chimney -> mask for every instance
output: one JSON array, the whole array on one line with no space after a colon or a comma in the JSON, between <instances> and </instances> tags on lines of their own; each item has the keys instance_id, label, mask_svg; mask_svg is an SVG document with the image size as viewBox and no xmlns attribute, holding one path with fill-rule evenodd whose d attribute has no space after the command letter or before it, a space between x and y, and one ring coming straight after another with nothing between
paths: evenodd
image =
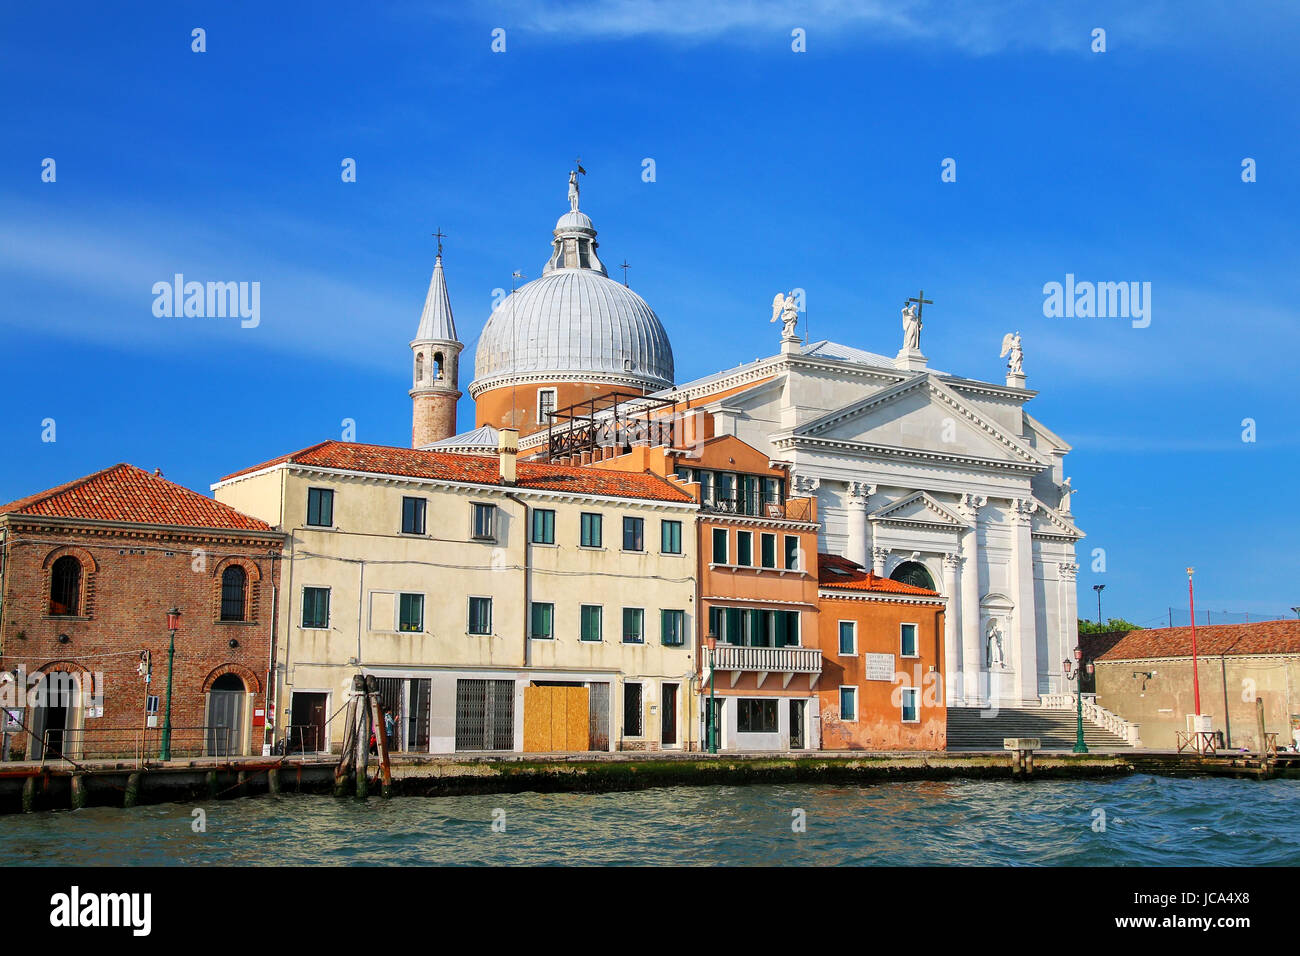
<instances>
[{"instance_id":1,"label":"chimney","mask_svg":"<svg viewBox=\"0 0 1300 956\"><path fill-rule=\"evenodd\" d=\"M517 484L518 429L500 429L499 434L499 441L498 450L499 454L501 483L508 486L513 486Z\"/></svg>"}]
</instances>

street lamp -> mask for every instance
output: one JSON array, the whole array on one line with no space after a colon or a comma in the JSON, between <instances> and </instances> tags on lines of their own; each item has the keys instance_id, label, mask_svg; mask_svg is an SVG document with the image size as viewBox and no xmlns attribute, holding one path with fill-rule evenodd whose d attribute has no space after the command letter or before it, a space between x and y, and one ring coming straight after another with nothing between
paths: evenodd
<instances>
[{"instance_id":1,"label":"street lamp","mask_svg":"<svg viewBox=\"0 0 1300 956\"><path fill-rule=\"evenodd\" d=\"M1191 623L1191 644L1194 690L1194 698L1195 712L1198 718L1201 714L1201 710L1197 656L1197 644L1195 618L1193 581L1194 567L1189 567L1185 570L1188 576L1189 592L1189 607Z\"/></svg>"},{"instance_id":2,"label":"street lamp","mask_svg":"<svg viewBox=\"0 0 1300 956\"><path fill-rule=\"evenodd\" d=\"M708 735L708 743L709 753L717 754L716 699L715 686L717 636L711 633L705 637L705 643L710 653L710 695L708 713L706 721L706 731Z\"/></svg>"},{"instance_id":3,"label":"street lamp","mask_svg":"<svg viewBox=\"0 0 1300 956\"><path fill-rule=\"evenodd\" d=\"M1097 621L1099 628L1102 622L1101 603L1101 593L1104 589L1106 585L1104 584L1094 584L1093 589L1097 595Z\"/></svg>"},{"instance_id":4,"label":"street lamp","mask_svg":"<svg viewBox=\"0 0 1300 956\"><path fill-rule=\"evenodd\" d=\"M1083 649L1077 645L1074 650L1075 661L1072 670L1072 662L1067 659L1063 661L1066 682L1077 681L1076 694L1077 721L1076 742L1072 752L1078 754L1084 754L1089 753L1084 737L1082 710L1082 676L1085 670L1091 675L1094 671L1093 662L1083 663Z\"/></svg>"},{"instance_id":5,"label":"street lamp","mask_svg":"<svg viewBox=\"0 0 1300 956\"><path fill-rule=\"evenodd\" d=\"M179 620L182 614L178 608L174 607L166 613L167 627L170 633L170 640L168 662L167 694L165 718L160 750L160 759L165 762L171 759L172 706L173 672L175 649L175 636L179 626Z\"/></svg>"}]
</instances>

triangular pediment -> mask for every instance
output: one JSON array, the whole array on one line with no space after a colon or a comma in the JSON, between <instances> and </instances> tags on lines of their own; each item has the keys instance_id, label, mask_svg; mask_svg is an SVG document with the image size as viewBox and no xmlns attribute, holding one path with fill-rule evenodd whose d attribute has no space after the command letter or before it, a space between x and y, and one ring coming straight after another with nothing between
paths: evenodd
<instances>
[{"instance_id":1,"label":"triangular pediment","mask_svg":"<svg viewBox=\"0 0 1300 956\"><path fill-rule=\"evenodd\" d=\"M918 491L879 509L868 516L870 520L879 522L936 525L956 529L969 527L968 523L951 510L924 491Z\"/></svg>"},{"instance_id":2,"label":"triangular pediment","mask_svg":"<svg viewBox=\"0 0 1300 956\"><path fill-rule=\"evenodd\" d=\"M1038 469L1049 465L1047 460L1025 442L970 406L959 394L929 374L924 372L795 428L792 439L837 443L906 456L947 459L988 465Z\"/></svg>"}]
</instances>

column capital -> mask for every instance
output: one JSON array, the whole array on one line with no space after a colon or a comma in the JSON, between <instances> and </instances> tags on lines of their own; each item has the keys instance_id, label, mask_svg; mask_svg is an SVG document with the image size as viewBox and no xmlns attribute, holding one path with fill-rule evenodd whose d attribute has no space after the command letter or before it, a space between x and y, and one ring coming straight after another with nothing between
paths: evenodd
<instances>
[{"instance_id":1,"label":"column capital","mask_svg":"<svg viewBox=\"0 0 1300 956\"><path fill-rule=\"evenodd\" d=\"M877 493L877 485L861 481L851 480L845 482L846 488L846 494L850 501L856 505L865 507L869 498Z\"/></svg>"},{"instance_id":2,"label":"column capital","mask_svg":"<svg viewBox=\"0 0 1300 956\"><path fill-rule=\"evenodd\" d=\"M1079 567L1078 563L1068 562L1061 562L1058 566L1060 574L1063 580L1071 581L1076 579L1077 572Z\"/></svg>"},{"instance_id":3,"label":"column capital","mask_svg":"<svg viewBox=\"0 0 1300 956\"><path fill-rule=\"evenodd\" d=\"M965 560L959 555L951 553L947 553L943 555L943 563L945 568L954 571L960 568Z\"/></svg>"},{"instance_id":4,"label":"column capital","mask_svg":"<svg viewBox=\"0 0 1300 956\"><path fill-rule=\"evenodd\" d=\"M965 516L972 519L977 517L979 509L987 505L989 499L985 496L969 494L962 494L958 506L959 511Z\"/></svg>"},{"instance_id":5,"label":"column capital","mask_svg":"<svg viewBox=\"0 0 1300 956\"><path fill-rule=\"evenodd\" d=\"M791 477L792 485L795 492L801 494L811 494L816 492L820 486L821 479L819 477L807 475L799 473L793 473Z\"/></svg>"},{"instance_id":6,"label":"column capital","mask_svg":"<svg viewBox=\"0 0 1300 956\"><path fill-rule=\"evenodd\" d=\"M1011 505L1010 510L1013 522L1020 523L1028 523L1032 515L1038 510L1039 506L1037 502L1032 499L1011 499Z\"/></svg>"}]
</instances>

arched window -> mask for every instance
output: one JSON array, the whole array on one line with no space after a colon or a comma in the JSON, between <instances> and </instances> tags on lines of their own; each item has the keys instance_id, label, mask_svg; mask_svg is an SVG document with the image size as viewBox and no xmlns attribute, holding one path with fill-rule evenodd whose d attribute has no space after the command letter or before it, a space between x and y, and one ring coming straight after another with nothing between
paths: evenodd
<instances>
[{"instance_id":1,"label":"arched window","mask_svg":"<svg viewBox=\"0 0 1300 956\"><path fill-rule=\"evenodd\" d=\"M907 561L899 565L890 576L894 581L930 590L936 590L932 577L923 564L913 561Z\"/></svg>"},{"instance_id":2,"label":"arched window","mask_svg":"<svg viewBox=\"0 0 1300 956\"><path fill-rule=\"evenodd\" d=\"M247 574L243 568L237 565L231 565L224 570L222 576L221 603L220 620L225 621L245 621Z\"/></svg>"},{"instance_id":3,"label":"arched window","mask_svg":"<svg viewBox=\"0 0 1300 956\"><path fill-rule=\"evenodd\" d=\"M442 352L436 352L433 356L435 379L439 380L443 379L444 373L444 361Z\"/></svg>"},{"instance_id":4,"label":"arched window","mask_svg":"<svg viewBox=\"0 0 1300 956\"><path fill-rule=\"evenodd\" d=\"M424 364L423 353L421 352L416 354L415 371L415 379L417 384L423 381L424 377Z\"/></svg>"},{"instance_id":5,"label":"arched window","mask_svg":"<svg viewBox=\"0 0 1300 956\"><path fill-rule=\"evenodd\" d=\"M65 555L58 558L52 565L49 614L57 616L77 616L80 610L82 567L80 561L72 555Z\"/></svg>"}]
</instances>

